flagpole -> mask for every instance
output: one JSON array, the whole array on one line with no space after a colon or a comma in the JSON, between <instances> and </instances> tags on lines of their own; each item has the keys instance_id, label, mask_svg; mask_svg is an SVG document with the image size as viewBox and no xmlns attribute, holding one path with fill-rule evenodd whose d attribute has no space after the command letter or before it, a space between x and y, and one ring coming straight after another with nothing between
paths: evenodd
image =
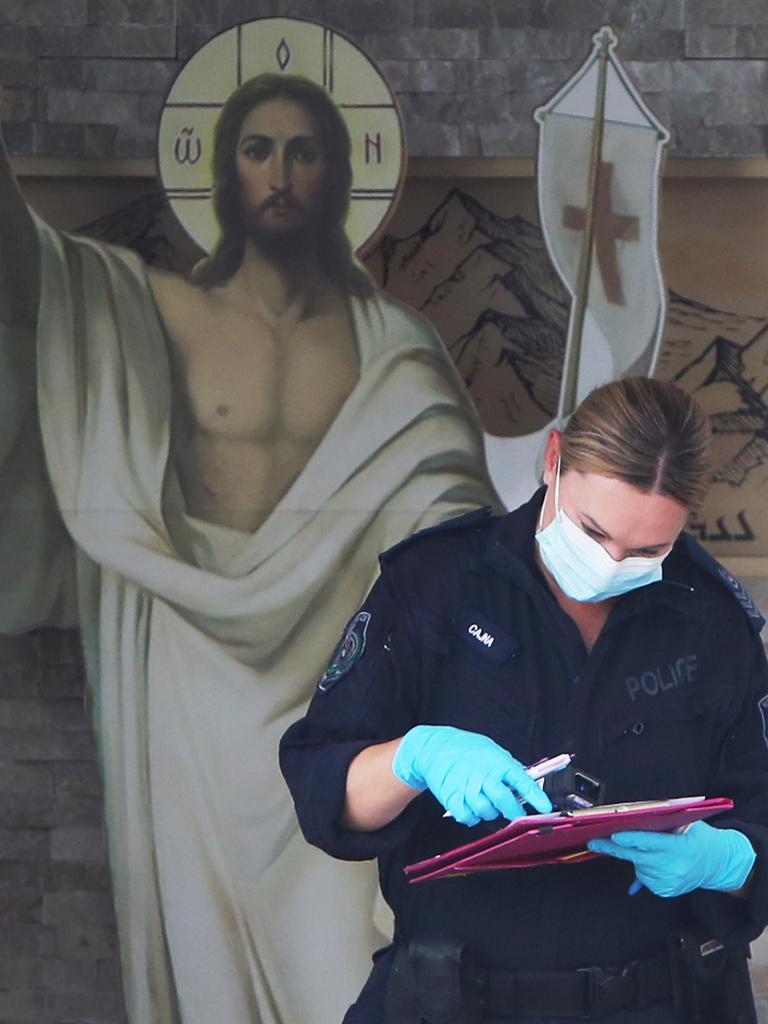
<instances>
[{"instance_id":1,"label":"flagpole","mask_svg":"<svg viewBox=\"0 0 768 1024\"><path fill-rule=\"evenodd\" d=\"M595 206L602 149L604 121L608 52L613 38L611 31L602 31L600 38L600 49L598 57L598 77L591 151L591 161L588 182L585 222L574 301L575 305L573 315L570 320L561 380L558 421L562 423L574 410L576 406L579 364L584 323L588 302L594 238Z\"/></svg>"}]
</instances>

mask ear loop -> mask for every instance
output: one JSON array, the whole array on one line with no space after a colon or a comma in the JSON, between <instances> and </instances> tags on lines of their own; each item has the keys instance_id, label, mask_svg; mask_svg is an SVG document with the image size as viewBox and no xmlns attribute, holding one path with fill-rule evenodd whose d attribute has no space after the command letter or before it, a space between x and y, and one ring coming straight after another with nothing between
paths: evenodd
<instances>
[{"instance_id":1,"label":"mask ear loop","mask_svg":"<svg viewBox=\"0 0 768 1024\"><path fill-rule=\"evenodd\" d=\"M561 457L559 453L558 456L555 483L554 501L555 505L555 515L559 514L559 498L560 476ZM537 525L536 533L540 532L542 523L546 498L545 494L545 499L542 503L540 514Z\"/></svg>"}]
</instances>

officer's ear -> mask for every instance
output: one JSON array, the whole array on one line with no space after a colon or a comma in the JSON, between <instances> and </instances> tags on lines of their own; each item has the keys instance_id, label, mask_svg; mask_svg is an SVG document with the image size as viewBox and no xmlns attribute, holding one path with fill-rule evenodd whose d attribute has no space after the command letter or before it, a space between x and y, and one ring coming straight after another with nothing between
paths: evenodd
<instances>
[{"instance_id":1,"label":"officer's ear","mask_svg":"<svg viewBox=\"0 0 768 1024\"><path fill-rule=\"evenodd\" d=\"M556 429L552 429L549 433L544 452L542 479L543 483L548 486L554 482L559 457L561 449L561 436L560 431Z\"/></svg>"}]
</instances>

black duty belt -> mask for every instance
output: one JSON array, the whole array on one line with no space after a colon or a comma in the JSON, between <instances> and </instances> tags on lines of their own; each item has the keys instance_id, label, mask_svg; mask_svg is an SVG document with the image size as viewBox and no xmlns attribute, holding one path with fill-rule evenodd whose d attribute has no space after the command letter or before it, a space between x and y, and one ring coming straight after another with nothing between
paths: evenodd
<instances>
[{"instance_id":1,"label":"black duty belt","mask_svg":"<svg viewBox=\"0 0 768 1024\"><path fill-rule=\"evenodd\" d=\"M594 966L571 971L529 972L506 971L466 967L461 971L464 984L477 992L481 1009L486 1016L515 1018L556 1017L583 1019L596 1018L625 1009L637 1009L672 999L673 990L669 958L665 954L633 961L621 968L613 969Z\"/></svg>"},{"instance_id":2,"label":"black duty belt","mask_svg":"<svg viewBox=\"0 0 768 1024\"><path fill-rule=\"evenodd\" d=\"M460 946L414 942L408 950L400 948L393 963L387 999L386 1024L450 1024L478 1024L487 1018L547 1018L596 1019L623 1009L638 1009L674 998L670 958L666 953L634 960L619 968L588 967L567 971L506 971L479 967L468 962Z\"/></svg>"}]
</instances>

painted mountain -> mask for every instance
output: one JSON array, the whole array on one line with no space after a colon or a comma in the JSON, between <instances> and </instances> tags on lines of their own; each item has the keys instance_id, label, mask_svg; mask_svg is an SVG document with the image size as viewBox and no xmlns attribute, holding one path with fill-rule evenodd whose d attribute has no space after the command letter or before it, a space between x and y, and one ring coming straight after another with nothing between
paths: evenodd
<instances>
[{"instance_id":1,"label":"painted mountain","mask_svg":"<svg viewBox=\"0 0 768 1024\"><path fill-rule=\"evenodd\" d=\"M519 216L497 216L470 193L453 187L418 229L406 237L385 236L366 263L389 293L421 310L436 326L471 392L488 433L516 437L544 427L555 415L569 306L568 295L551 266L538 226ZM768 317L751 317L717 309L670 292L665 340L657 375L674 380L693 393L708 412L714 436L715 484L696 531L721 555L768 555Z\"/></svg>"}]
</instances>

